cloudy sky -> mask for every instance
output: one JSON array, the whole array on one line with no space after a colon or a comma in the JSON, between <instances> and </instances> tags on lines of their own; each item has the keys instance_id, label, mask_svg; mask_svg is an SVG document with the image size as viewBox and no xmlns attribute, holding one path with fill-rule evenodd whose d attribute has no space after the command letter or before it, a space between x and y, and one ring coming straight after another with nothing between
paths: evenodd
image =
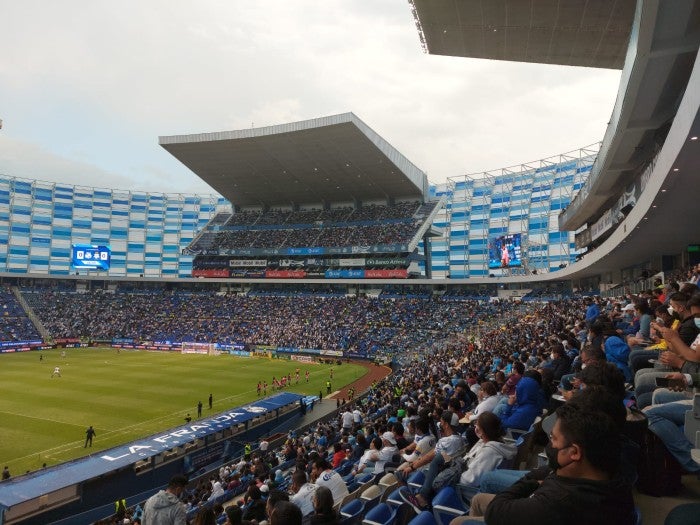
<instances>
[{"instance_id":1,"label":"cloudy sky","mask_svg":"<svg viewBox=\"0 0 700 525\"><path fill-rule=\"evenodd\" d=\"M108 188L209 193L213 191L157 144L158 136L218 131L265 126L352 111L427 174L431 182L442 182L449 176L501 168L573 150L600 140L610 117L621 72L423 55L407 0L147 0L104 1L100 0L0 0L2 47L0 58L0 174Z\"/></svg>"}]
</instances>

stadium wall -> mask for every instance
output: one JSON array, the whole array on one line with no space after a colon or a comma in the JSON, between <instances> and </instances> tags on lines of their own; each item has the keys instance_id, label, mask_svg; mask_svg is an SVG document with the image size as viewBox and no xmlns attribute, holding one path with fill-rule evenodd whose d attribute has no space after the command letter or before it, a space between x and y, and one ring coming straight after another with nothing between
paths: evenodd
<instances>
[{"instance_id":1,"label":"stadium wall","mask_svg":"<svg viewBox=\"0 0 700 525\"><path fill-rule=\"evenodd\" d=\"M447 278L456 279L501 276L541 274L556 271L576 260L574 232L559 232L558 215L572 200L587 178L597 154L598 144L573 152L497 171L450 178L446 184L430 186L430 198L448 197L447 205L440 212L434 224L444 235L431 241L432 271L434 278ZM488 262L488 246L491 239L500 236L519 233L522 237L522 267L506 269L490 269Z\"/></svg>"},{"instance_id":2,"label":"stadium wall","mask_svg":"<svg viewBox=\"0 0 700 525\"><path fill-rule=\"evenodd\" d=\"M70 266L71 244L109 245L113 251L109 272L90 271L90 275L118 277L191 278L193 256L182 253L216 212L231 207L227 200L217 196L137 192L90 188L0 176L0 246L6 245L5 253L0 253L0 273L63 276L77 273ZM433 279L453 279L540 274L556 271L576 260L574 232L559 232L557 215L568 205L585 182L596 157L598 144L577 151L497 171L451 178L445 184L430 186L430 198L448 197L447 205L438 214L433 224L442 230L443 236L431 239L431 267ZM522 267L506 269L488 269L488 242L498 235L522 234ZM422 276L426 275L424 262L420 264Z\"/></svg>"},{"instance_id":3,"label":"stadium wall","mask_svg":"<svg viewBox=\"0 0 700 525\"><path fill-rule=\"evenodd\" d=\"M34 273L59 276L75 274L70 265L71 244L110 245L112 250L110 271L100 273L90 270L91 275L138 277L190 277L193 257L182 253L198 232L204 227L217 210L229 205L225 199L212 195L206 196L182 194L151 193L91 188L22 179L0 175L0 248L0 272L19 274Z\"/></svg>"}]
</instances>

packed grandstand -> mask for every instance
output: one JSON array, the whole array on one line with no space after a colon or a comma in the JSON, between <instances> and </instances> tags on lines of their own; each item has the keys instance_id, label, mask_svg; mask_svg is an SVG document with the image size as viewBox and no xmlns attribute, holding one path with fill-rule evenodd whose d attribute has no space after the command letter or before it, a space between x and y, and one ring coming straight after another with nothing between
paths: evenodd
<instances>
[{"instance_id":1,"label":"packed grandstand","mask_svg":"<svg viewBox=\"0 0 700 525\"><path fill-rule=\"evenodd\" d=\"M104 472L58 464L20 476L5 470L0 487L0 523L161 523L158 509L167 501L173 523L456 525L473 523L639 523L696 524L699 470L700 397L694 394L700 371L700 267L694 175L698 167L700 70L696 65L700 19L696 2L597 2L587 15L574 10L540 21L556 35L579 32L566 53L528 38L542 27L528 27L507 46L485 45L473 33L506 34L507 14L499 13L481 26L462 26L455 6L411 0L421 42L429 53L624 69L619 95L604 141L594 147L489 173L454 177L445 185L429 186L427 176L352 113L253 130L160 138L160 145L218 191L222 197L128 192L0 177L0 305L0 353L102 345L174 352L193 344L249 357L259 349L281 358L322 356L392 364L390 376L320 402L322 396L270 398L240 420L209 427L207 435L175 447L155 448ZM309 143L323 144L330 129L357 153L346 158L307 155ZM591 26L608 30L585 31L578 22L588 16L600 17ZM358 180L352 193L339 184L352 173ZM149 487L125 494L130 481ZM299 168L293 178L277 164ZM654 504L645 503L645 495L665 497ZM67 470L70 485L56 486ZM181 426L172 434L196 432Z\"/></svg>"}]
</instances>

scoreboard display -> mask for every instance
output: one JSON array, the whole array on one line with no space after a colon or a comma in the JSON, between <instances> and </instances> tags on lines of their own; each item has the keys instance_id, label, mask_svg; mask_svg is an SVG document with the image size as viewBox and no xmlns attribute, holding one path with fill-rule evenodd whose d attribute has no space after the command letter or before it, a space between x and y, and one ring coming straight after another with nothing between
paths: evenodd
<instances>
[{"instance_id":1,"label":"scoreboard display","mask_svg":"<svg viewBox=\"0 0 700 525\"><path fill-rule=\"evenodd\" d=\"M505 235L493 238L489 240L489 269L500 268L505 268L518 267L522 265L521 254L522 254L521 245L521 233L514 233L516 234Z\"/></svg>"},{"instance_id":2,"label":"scoreboard display","mask_svg":"<svg viewBox=\"0 0 700 525\"><path fill-rule=\"evenodd\" d=\"M110 270L111 250L109 246L82 244L73 244L71 251L71 266L76 269Z\"/></svg>"}]
</instances>

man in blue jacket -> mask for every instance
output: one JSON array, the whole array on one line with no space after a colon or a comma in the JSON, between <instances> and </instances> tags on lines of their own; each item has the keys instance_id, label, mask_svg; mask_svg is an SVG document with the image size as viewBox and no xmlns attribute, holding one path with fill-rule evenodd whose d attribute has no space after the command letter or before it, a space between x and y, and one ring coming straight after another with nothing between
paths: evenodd
<instances>
[{"instance_id":1,"label":"man in blue jacket","mask_svg":"<svg viewBox=\"0 0 700 525\"><path fill-rule=\"evenodd\" d=\"M507 407L500 417L501 422L504 428L510 428L524 430L528 430L537 416L541 415L545 400L539 382L532 377L533 372L527 372L516 385L516 394L509 397Z\"/></svg>"},{"instance_id":2,"label":"man in blue jacket","mask_svg":"<svg viewBox=\"0 0 700 525\"><path fill-rule=\"evenodd\" d=\"M588 305L585 316L585 320L589 328L593 324L600 315L600 310L595 300L596 299L589 299Z\"/></svg>"}]
</instances>

